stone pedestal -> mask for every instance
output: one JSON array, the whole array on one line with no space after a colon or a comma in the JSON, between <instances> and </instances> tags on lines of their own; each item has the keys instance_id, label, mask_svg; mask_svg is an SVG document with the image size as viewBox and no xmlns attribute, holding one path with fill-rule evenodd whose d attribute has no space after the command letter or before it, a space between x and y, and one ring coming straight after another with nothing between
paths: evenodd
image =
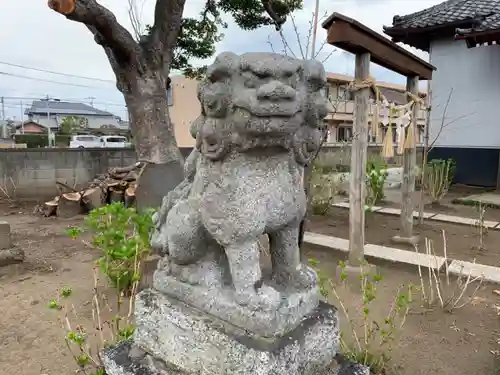
<instances>
[{"instance_id":1,"label":"stone pedestal","mask_svg":"<svg viewBox=\"0 0 500 375\"><path fill-rule=\"evenodd\" d=\"M397 235L392 237L392 242L393 242L397 244L401 244L414 246L418 244L420 240L420 238L418 235L414 235L411 237L405 237Z\"/></svg>"},{"instance_id":2,"label":"stone pedestal","mask_svg":"<svg viewBox=\"0 0 500 375\"><path fill-rule=\"evenodd\" d=\"M335 373L330 369L339 348L339 330L336 310L333 306L322 303L310 314L301 321L296 328L282 336L272 338L256 335L191 307L164 294L150 289L142 292L136 298L136 330L133 341L127 342L105 352L104 359L107 375L162 375L185 374L218 375L284 374L291 375L325 375Z\"/></svg>"}]
</instances>

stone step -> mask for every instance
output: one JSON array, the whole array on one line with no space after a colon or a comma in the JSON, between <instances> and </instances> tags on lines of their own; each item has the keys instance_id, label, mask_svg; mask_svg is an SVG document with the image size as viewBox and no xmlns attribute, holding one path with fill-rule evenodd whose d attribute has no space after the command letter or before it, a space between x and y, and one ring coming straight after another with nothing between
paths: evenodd
<instances>
[{"instance_id":1,"label":"stone step","mask_svg":"<svg viewBox=\"0 0 500 375\"><path fill-rule=\"evenodd\" d=\"M370 244L366 244L364 248L365 255L381 259L392 262L403 263L417 266L428 267L438 270L443 267L446 261L443 257L429 255L412 251L403 250L384 246Z\"/></svg>"},{"instance_id":2,"label":"stone step","mask_svg":"<svg viewBox=\"0 0 500 375\"><path fill-rule=\"evenodd\" d=\"M304 242L315 245L320 246L331 248L340 251L345 252L349 252L349 241L345 239L323 235L312 232L304 232Z\"/></svg>"},{"instance_id":3,"label":"stone step","mask_svg":"<svg viewBox=\"0 0 500 375\"><path fill-rule=\"evenodd\" d=\"M458 224L465 225L477 225L478 219L462 217L458 216L451 215L439 214L428 212L423 212L424 219L448 223ZM376 212L381 214L394 215L400 215L401 210L397 208L373 206L372 212ZM500 230L500 223L495 221L489 221L484 221L484 226L489 229L493 229ZM343 202L332 205L335 207L349 209L349 202ZM413 218L418 218L421 214L417 211L413 211Z\"/></svg>"},{"instance_id":4,"label":"stone step","mask_svg":"<svg viewBox=\"0 0 500 375\"><path fill-rule=\"evenodd\" d=\"M437 256L436 257L425 254L388 247L370 244L366 244L364 248L365 255L391 262L405 263L418 266L429 267L436 269L439 269L445 265L445 258ZM307 243L325 247L344 252L349 252L349 241L345 239L310 232L306 232L304 236L304 242Z\"/></svg>"},{"instance_id":5,"label":"stone step","mask_svg":"<svg viewBox=\"0 0 500 375\"><path fill-rule=\"evenodd\" d=\"M483 276L485 281L500 283L500 268L496 267L479 264L463 261L453 260L448 268L450 274L467 276L470 274L472 278Z\"/></svg>"}]
</instances>

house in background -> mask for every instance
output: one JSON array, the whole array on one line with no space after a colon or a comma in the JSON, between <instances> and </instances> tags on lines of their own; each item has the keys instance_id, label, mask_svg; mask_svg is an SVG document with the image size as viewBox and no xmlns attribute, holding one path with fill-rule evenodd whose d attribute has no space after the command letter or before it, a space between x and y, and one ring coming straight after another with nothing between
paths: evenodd
<instances>
[{"instance_id":1,"label":"house in background","mask_svg":"<svg viewBox=\"0 0 500 375\"><path fill-rule=\"evenodd\" d=\"M327 78L328 83L326 93L335 110L324 118L328 125L329 130L326 142L332 144L339 142L346 142L352 140L353 132L354 108L355 108L353 92L348 89L349 85L354 79L354 77L333 73L328 73ZM377 82L376 85L389 102L398 105L407 104L406 90L406 86L382 82ZM423 139L426 117L426 108L421 108L417 116L417 142L422 143ZM380 130L377 135L369 133L368 143L374 145L382 143L384 134L387 129L383 129L379 126ZM371 105L369 113L369 123L371 121L374 110L374 105ZM374 104L375 97L371 91L370 101ZM393 130L393 141L396 142L397 133ZM420 93L421 98L425 98L426 93ZM371 126L369 131L371 132Z\"/></svg>"},{"instance_id":2,"label":"house in background","mask_svg":"<svg viewBox=\"0 0 500 375\"><path fill-rule=\"evenodd\" d=\"M20 122L18 122L15 126L15 134L48 134L48 128L31 120L28 121Z\"/></svg>"},{"instance_id":3,"label":"house in background","mask_svg":"<svg viewBox=\"0 0 500 375\"><path fill-rule=\"evenodd\" d=\"M429 130L430 134L430 143L435 142L429 158L453 158L457 164L455 183L500 188L499 161L500 151L500 34L500 1L496 0L485 1L475 0L451 0L409 15L394 17L392 26L384 28L384 32L391 37L394 42L401 42L429 53L430 63L437 68L430 83L430 101L432 108Z\"/></svg>"},{"instance_id":4,"label":"house in background","mask_svg":"<svg viewBox=\"0 0 500 375\"><path fill-rule=\"evenodd\" d=\"M171 120L174 126L176 139L179 147L184 148L194 148L195 141L189 132L192 123L197 119L201 112L201 107L197 97L197 91L198 81L181 76L173 76L171 80L169 92L169 111ZM329 96L330 101L336 106L336 110L328 115L325 119L329 128L329 132L327 142L331 144L339 142L350 141L352 136L354 101L348 86L354 78L349 76L332 73L327 75L328 85L325 94ZM407 103L405 86L379 82L377 86L388 101L397 104ZM419 135L419 142L423 140L423 131L426 119L426 112L423 108L418 115ZM370 144L381 144L383 136L381 131L378 139L370 138ZM421 93L421 97L425 97L425 93ZM396 131L392 135L396 138Z\"/></svg>"},{"instance_id":5,"label":"house in background","mask_svg":"<svg viewBox=\"0 0 500 375\"><path fill-rule=\"evenodd\" d=\"M116 116L111 113L97 109L87 104L62 101L57 99L42 99L33 101L31 107L26 109L25 113L30 121L34 122L55 131L59 130L60 125L64 118L68 116L73 116L85 119L88 126L89 131L100 129L114 128L118 130L128 130L128 128L125 129L123 123L118 116Z\"/></svg>"},{"instance_id":6,"label":"house in background","mask_svg":"<svg viewBox=\"0 0 500 375\"><path fill-rule=\"evenodd\" d=\"M190 133L191 124L201 115L201 106L197 97L197 93L198 81L180 75L170 77L171 81L167 95L170 118L172 122L178 147L183 148L191 148L195 146L195 141Z\"/></svg>"}]
</instances>

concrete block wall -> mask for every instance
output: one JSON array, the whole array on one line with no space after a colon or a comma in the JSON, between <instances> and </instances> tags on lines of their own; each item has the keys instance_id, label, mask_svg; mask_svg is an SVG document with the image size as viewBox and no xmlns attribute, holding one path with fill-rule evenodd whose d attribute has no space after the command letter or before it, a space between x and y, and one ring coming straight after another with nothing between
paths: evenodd
<instances>
[{"instance_id":1,"label":"concrete block wall","mask_svg":"<svg viewBox=\"0 0 500 375\"><path fill-rule=\"evenodd\" d=\"M84 149L48 148L46 149L0 149L0 187L8 192L11 198L44 200L52 197L58 193L56 181L64 182L71 186L81 187L91 180L98 174L107 172L108 168L133 164L136 160L136 155L134 149ZM0 196L5 195L0 190Z\"/></svg>"}]
</instances>

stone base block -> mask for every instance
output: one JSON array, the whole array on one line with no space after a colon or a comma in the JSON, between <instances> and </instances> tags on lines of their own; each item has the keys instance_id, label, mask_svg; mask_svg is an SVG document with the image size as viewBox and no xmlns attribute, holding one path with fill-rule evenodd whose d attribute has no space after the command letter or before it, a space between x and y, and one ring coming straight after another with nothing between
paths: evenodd
<instances>
[{"instance_id":1,"label":"stone base block","mask_svg":"<svg viewBox=\"0 0 500 375\"><path fill-rule=\"evenodd\" d=\"M0 267L5 266L21 263L23 262L25 258L25 254L23 250L15 247L11 247L10 249L0 249Z\"/></svg>"},{"instance_id":2,"label":"stone base block","mask_svg":"<svg viewBox=\"0 0 500 375\"><path fill-rule=\"evenodd\" d=\"M339 330L336 310L333 306L322 303L293 330L278 340L271 340L252 334L210 315L201 312L155 290L145 290L138 295L136 301L136 329L132 344L142 353L141 361L137 360L141 355L124 355L125 348L117 348L107 352L105 362L108 375L141 374L162 375L179 374L216 375L249 375L253 374L266 375L322 375L327 374L339 348ZM147 368L149 372L139 372L140 367Z\"/></svg>"},{"instance_id":3,"label":"stone base block","mask_svg":"<svg viewBox=\"0 0 500 375\"><path fill-rule=\"evenodd\" d=\"M397 244L402 244L414 246L418 244L420 240L420 236L416 235L409 237L405 237L397 235L392 237L392 242L393 242Z\"/></svg>"},{"instance_id":4,"label":"stone base block","mask_svg":"<svg viewBox=\"0 0 500 375\"><path fill-rule=\"evenodd\" d=\"M10 225L8 222L4 221L0 221L0 250L10 249L12 247L11 238L11 230Z\"/></svg>"},{"instance_id":5,"label":"stone base block","mask_svg":"<svg viewBox=\"0 0 500 375\"><path fill-rule=\"evenodd\" d=\"M104 352L102 357L106 370L106 375L189 375L153 357L142 350L135 346L132 340L127 340L112 348L108 349ZM367 367L347 361L341 364L335 363L323 372L317 375L370 375L370 371ZM260 375L259 368L255 368L252 372L246 375ZM295 373L291 375L299 375Z\"/></svg>"},{"instance_id":6,"label":"stone base block","mask_svg":"<svg viewBox=\"0 0 500 375\"><path fill-rule=\"evenodd\" d=\"M304 291L291 293L283 292L280 305L276 308L253 310L246 306L241 306L234 301L234 293L232 289L194 285L180 281L160 268L154 273L153 288L174 299L183 301L197 309L231 324L272 340L275 336L281 336L297 327L303 319L314 311L319 301L319 295L317 287Z\"/></svg>"}]
</instances>

